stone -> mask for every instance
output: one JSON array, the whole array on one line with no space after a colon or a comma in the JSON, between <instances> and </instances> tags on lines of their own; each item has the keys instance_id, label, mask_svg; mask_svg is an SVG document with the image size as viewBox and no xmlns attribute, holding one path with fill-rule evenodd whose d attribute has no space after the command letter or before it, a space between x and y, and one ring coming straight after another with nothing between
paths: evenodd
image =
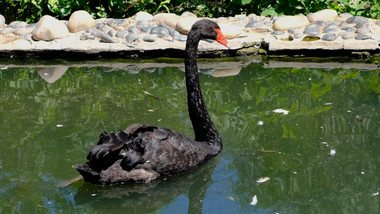
<instances>
[{"instance_id":1,"label":"stone","mask_svg":"<svg viewBox=\"0 0 380 214\"><path fill-rule=\"evenodd\" d=\"M68 36L69 35L69 31L65 24L56 19L51 16L47 15L44 15L38 22L35 29L34 29L32 33L33 35L33 39L38 41L39 40L43 40L47 41L57 39L64 38Z\"/></svg>"},{"instance_id":2,"label":"stone","mask_svg":"<svg viewBox=\"0 0 380 214\"><path fill-rule=\"evenodd\" d=\"M341 13L339 17L343 20L345 21L349 18L354 16L353 15L349 13L343 13L342 15Z\"/></svg>"},{"instance_id":3,"label":"stone","mask_svg":"<svg viewBox=\"0 0 380 214\"><path fill-rule=\"evenodd\" d=\"M182 13L181 16L182 17L190 17L197 18L197 15L191 12L186 11Z\"/></svg>"},{"instance_id":4,"label":"stone","mask_svg":"<svg viewBox=\"0 0 380 214\"><path fill-rule=\"evenodd\" d=\"M150 32L152 28L149 26L144 26L140 28L141 31L145 33L146 33Z\"/></svg>"},{"instance_id":5,"label":"stone","mask_svg":"<svg viewBox=\"0 0 380 214\"><path fill-rule=\"evenodd\" d=\"M105 27L106 25L104 23L100 22L98 23L96 23L95 26L97 29L100 29Z\"/></svg>"},{"instance_id":6,"label":"stone","mask_svg":"<svg viewBox=\"0 0 380 214\"><path fill-rule=\"evenodd\" d=\"M304 29L303 33L309 36L310 37L317 37L320 33L320 27L316 24L312 23L314 24L311 24Z\"/></svg>"},{"instance_id":7,"label":"stone","mask_svg":"<svg viewBox=\"0 0 380 214\"><path fill-rule=\"evenodd\" d=\"M102 32L97 29L93 28L90 28L86 30L86 33L89 33L95 36L96 37L101 37Z\"/></svg>"},{"instance_id":8,"label":"stone","mask_svg":"<svg viewBox=\"0 0 380 214\"><path fill-rule=\"evenodd\" d=\"M116 37L114 36L118 33L117 32L115 29L111 29L110 32L109 30L107 34L111 36L112 37Z\"/></svg>"},{"instance_id":9,"label":"stone","mask_svg":"<svg viewBox=\"0 0 380 214\"><path fill-rule=\"evenodd\" d=\"M32 40L32 35L28 34L24 34L19 36L20 38L21 39L26 40L30 42L32 42L33 38Z\"/></svg>"},{"instance_id":10,"label":"stone","mask_svg":"<svg viewBox=\"0 0 380 214\"><path fill-rule=\"evenodd\" d=\"M354 32L355 30L355 28L349 27L343 27L342 30L345 31L350 32Z\"/></svg>"},{"instance_id":11,"label":"stone","mask_svg":"<svg viewBox=\"0 0 380 214\"><path fill-rule=\"evenodd\" d=\"M263 23L260 21L253 21L249 22L249 23L245 25L245 28L255 28L262 25Z\"/></svg>"},{"instance_id":12,"label":"stone","mask_svg":"<svg viewBox=\"0 0 380 214\"><path fill-rule=\"evenodd\" d=\"M226 39L233 39L237 37L241 34L243 33L243 27L229 24L219 24L220 27L222 32Z\"/></svg>"},{"instance_id":13,"label":"stone","mask_svg":"<svg viewBox=\"0 0 380 214\"><path fill-rule=\"evenodd\" d=\"M323 33L333 33L337 31L339 26L335 23L330 23L330 24L326 26L323 30Z\"/></svg>"},{"instance_id":14,"label":"stone","mask_svg":"<svg viewBox=\"0 0 380 214\"><path fill-rule=\"evenodd\" d=\"M107 43L116 43L116 40L112 37L109 35L105 33L101 33L100 36L101 41Z\"/></svg>"},{"instance_id":15,"label":"stone","mask_svg":"<svg viewBox=\"0 0 380 214\"><path fill-rule=\"evenodd\" d=\"M344 40L354 38L355 37L355 33L351 32L346 32L342 34L342 37Z\"/></svg>"},{"instance_id":16,"label":"stone","mask_svg":"<svg viewBox=\"0 0 380 214\"><path fill-rule=\"evenodd\" d=\"M32 34L33 31L35 27L27 27L29 26L25 27L19 28L15 31L14 30L14 34L19 35Z\"/></svg>"},{"instance_id":17,"label":"stone","mask_svg":"<svg viewBox=\"0 0 380 214\"><path fill-rule=\"evenodd\" d=\"M351 24L359 25L363 25L367 23L368 21L368 19L364 17L358 16L354 16L349 18L345 21L348 23Z\"/></svg>"},{"instance_id":18,"label":"stone","mask_svg":"<svg viewBox=\"0 0 380 214\"><path fill-rule=\"evenodd\" d=\"M188 34L192 26L198 19L193 17L183 17L179 19L174 29L183 34Z\"/></svg>"},{"instance_id":19,"label":"stone","mask_svg":"<svg viewBox=\"0 0 380 214\"><path fill-rule=\"evenodd\" d=\"M354 31L358 34L365 34L370 33L370 30L368 28L364 27L359 27L361 28L358 28Z\"/></svg>"},{"instance_id":20,"label":"stone","mask_svg":"<svg viewBox=\"0 0 380 214\"><path fill-rule=\"evenodd\" d=\"M145 21L149 21L153 20L154 17L150 14L146 12L141 12L143 11L136 13L132 18L137 21L140 21L144 20Z\"/></svg>"},{"instance_id":21,"label":"stone","mask_svg":"<svg viewBox=\"0 0 380 214\"><path fill-rule=\"evenodd\" d=\"M337 38L336 34L326 33L328 34L324 34L321 39L322 40L329 41L333 41L337 39Z\"/></svg>"},{"instance_id":22,"label":"stone","mask_svg":"<svg viewBox=\"0 0 380 214\"><path fill-rule=\"evenodd\" d=\"M312 23L313 24L314 24L320 27L322 27L326 25L326 22L322 20L319 20Z\"/></svg>"},{"instance_id":23,"label":"stone","mask_svg":"<svg viewBox=\"0 0 380 214\"><path fill-rule=\"evenodd\" d=\"M131 33L138 33L138 29L134 24L133 26L129 26L128 28L128 32Z\"/></svg>"},{"instance_id":24,"label":"stone","mask_svg":"<svg viewBox=\"0 0 380 214\"><path fill-rule=\"evenodd\" d=\"M303 34L301 33L295 33L294 35L294 39L299 39L303 37Z\"/></svg>"},{"instance_id":25,"label":"stone","mask_svg":"<svg viewBox=\"0 0 380 214\"><path fill-rule=\"evenodd\" d=\"M374 23L379 26L380 26L380 20L378 20ZM0 21L0 25L1 27L1 23Z\"/></svg>"},{"instance_id":26,"label":"stone","mask_svg":"<svg viewBox=\"0 0 380 214\"><path fill-rule=\"evenodd\" d=\"M368 35L364 34L359 34L355 36L355 39L358 40L365 40L370 39L372 38Z\"/></svg>"},{"instance_id":27,"label":"stone","mask_svg":"<svg viewBox=\"0 0 380 214\"><path fill-rule=\"evenodd\" d=\"M278 31L286 31L291 28L299 28L304 27L310 24L310 23L307 17L302 15L297 15L299 16L284 16L280 17L274 22L273 26L273 30Z\"/></svg>"},{"instance_id":28,"label":"stone","mask_svg":"<svg viewBox=\"0 0 380 214\"><path fill-rule=\"evenodd\" d=\"M0 34L5 34L3 35L8 34L9 34L14 32L18 30L18 28L13 26L8 26L0 30Z\"/></svg>"},{"instance_id":29,"label":"stone","mask_svg":"<svg viewBox=\"0 0 380 214\"><path fill-rule=\"evenodd\" d=\"M12 42L18 39L18 36L17 36L13 34L9 34L7 35L0 35L0 44L4 44Z\"/></svg>"},{"instance_id":30,"label":"stone","mask_svg":"<svg viewBox=\"0 0 380 214\"><path fill-rule=\"evenodd\" d=\"M147 26L148 22L149 21L144 20L140 20L136 22L136 26L139 28L146 26Z\"/></svg>"},{"instance_id":31,"label":"stone","mask_svg":"<svg viewBox=\"0 0 380 214\"><path fill-rule=\"evenodd\" d=\"M175 14L169 13L160 13L154 16L154 21L155 21L159 24L163 25L167 25L173 28L176 28L176 25L180 17Z\"/></svg>"},{"instance_id":32,"label":"stone","mask_svg":"<svg viewBox=\"0 0 380 214\"><path fill-rule=\"evenodd\" d=\"M173 38L175 39L173 40L182 41L186 41L187 40L187 36L182 34L177 34L179 35L176 34Z\"/></svg>"},{"instance_id":33,"label":"stone","mask_svg":"<svg viewBox=\"0 0 380 214\"><path fill-rule=\"evenodd\" d=\"M113 28L117 30L118 30L122 29L126 27L128 23L126 20L127 19L111 19L107 21L107 25L108 25Z\"/></svg>"},{"instance_id":34,"label":"stone","mask_svg":"<svg viewBox=\"0 0 380 214\"><path fill-rule=\"evenodd\" d=\"M296 34L300 32L300 30L296 28L290 28L290 30L289 28L287 32L290 34Z\"/></svg>"},{"instance_id":35,"label":"stone","mask_svg":"<svg viewBox=\"0 0 380 214\"><path fill-rule=\"evenodd\" d=\"M78 10L71 14L67 26L69 30L71 33L75 33L80 31L87 30L87 29L95 26L95 21L89 13L83 10Z\"/></svg>"},{"instance_id":36,"label":"stone","mask_svg":"<svg viewBox=\"0 0 380 214\"><path fill-rule=\"evenodd\" d=\"M336 11L331 9L326 9L313 13L308 14L307 18L308 18L310 22L321 21L333 21L337 19L338 17L338 15Z\"/></svg>"},{"instance_id":37,"label":"stone","mask_svg":"<svg viewBox=\"0 0 380 214\"><path fill-rule=\"evenodd\" d=\"M4 16L0 14L0 27L4 26L6 21Z\"/></svg>"},{"instance_id":38,"label":"stone","mask_svg":"<svg viewBox=\"0 0 380 214\"><path fill-rule=\"evenodd\" d=\"M285 33L285 31L272 31L271 34L276 35L284 35Z\"/></svg>"},{"instance_id":39,"label":"stone","mask_svg":"<svg viewBox=\"0 0 380 214\"><path fill-rule=\"evenodd\" d=\"M25 22L18 21L14 21L12 22L7 26L13 26L17 28L27 27L25 26L29 25Z\"/></svg>"},{"instance_id":40,"label":"stone","mask_svg":"<svg viewBox=\"0 0 380 214\"><path fill-rule=\"evenodd\" d=\"M169 35L169 31L166 27L158 26L157 27L153 27L150 32L150 34L155 34L161 36L167 36Z\"/></svg>"},{"instance_id":41,"label":"stone","mask_svg":"<svg viewBox=\"0 0 380 214\"><path fill-rule=\"evenodd\" d=\"M95 36L91 34L83 34L80 36L80 40L94 40L95 38Z\"/></svg>"},{"instance_id":42,"label":"stone","mask_svg":"<svg viewBox=\"0 0 380 214\"><path fill-rule=\"evenodd\" d=\"M152 35L146 35L145 37L144 35L143 41L148 42L155 42L156 40L156 36Z\"/></svg>"},{"instance_id":43,"label":"stone","mask_svg":"<svg viewBox=\"0 0 380 214\"><path fill-rule=\"evenodd\" d=\"M120 38L125 38L128 34L128 32L124 30L120 30L122 31L118 31L115 36L115 37Z\"/></svg>"},{"instance_id":44,"label":"stone","mask_svg":"<svg viewBox=\"0 0 380 214\"><path fill-rule=\"evenodd\" d=\"M130 33L125 37L127 42L133 42L139 39L139 37L137 33Z\"/></svg>"},{"instance_id":45,"label":"stone","mask_svg":"<svg viewBox=\"0 0 380 214\"><path fill-rule=\"evenodd\" d=\"M175 37L175 36L180 35L180 33L174 29L169 27L170 28L167 28L169 32L169 34L170 36Z\"/></svg>"}]
</instances>

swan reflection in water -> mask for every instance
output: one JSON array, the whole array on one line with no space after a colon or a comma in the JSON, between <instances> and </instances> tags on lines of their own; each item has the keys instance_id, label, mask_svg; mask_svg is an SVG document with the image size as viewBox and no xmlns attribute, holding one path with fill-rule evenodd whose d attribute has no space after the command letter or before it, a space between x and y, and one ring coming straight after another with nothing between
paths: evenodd
<instances>
[{"instance_id":1,"label":"swan reflection in water","mask_svg":"<svg viewBox=\"0 0 380 214\"><path fill-rule=\"evenodd\" d=\"M74 198L76 205L87 205L92 207L101 213L121 212L134 213L150 213L169 205L179 196L184 195L188 197L188 209L187 213L202 213L202 205L209 185L212 184L212 176L221 156L217 156L216 158L196 169L177 175L160 179L144 184L129 183L113 185L107 185L103 186L92 184L88 182L82 182L82 186L80 186ZM185 211L185 208L180 209Z\"/></svg>"}]
</instances>

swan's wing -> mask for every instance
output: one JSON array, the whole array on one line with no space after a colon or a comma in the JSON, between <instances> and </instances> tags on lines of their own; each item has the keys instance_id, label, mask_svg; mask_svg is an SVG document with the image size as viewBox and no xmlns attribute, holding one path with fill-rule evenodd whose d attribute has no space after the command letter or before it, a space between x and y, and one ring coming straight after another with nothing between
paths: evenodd
<instances>
[{"instance_id":1,"label":"swan's wing","mask_svg":"<svg viewBox=\"0 0 380 214\"><path fill-rule=\"evenodd\" d=\"M146 133L141 143L145 145L145 152L142 156L143 163L139 165L144 168L150 168L162 175L168 175L177 173L194 168L204 162L207 158L208 151L204 144L204 143L195 141L181 133L167 129L157 128L148 134Z\"/></svg>"}]
</instances>

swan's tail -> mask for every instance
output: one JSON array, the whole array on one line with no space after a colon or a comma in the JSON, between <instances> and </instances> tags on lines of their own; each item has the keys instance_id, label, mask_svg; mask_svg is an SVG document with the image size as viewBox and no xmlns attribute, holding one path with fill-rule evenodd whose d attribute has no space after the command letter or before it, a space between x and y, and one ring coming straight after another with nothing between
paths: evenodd
<instances>
[{"instance_id":1,"label":"swan's tail","mask_svg":"<svg viewBox=\"0 0 380 214\"><path fill-rule=\"evenodd\" d=\"M87 162L86 164L80 164L71 166L76 169L77 169L78 172L83 176L84 180L93 183L98 183L100 178L100 177L99 173L91 169Z\"/></svg>"}]
</instances>

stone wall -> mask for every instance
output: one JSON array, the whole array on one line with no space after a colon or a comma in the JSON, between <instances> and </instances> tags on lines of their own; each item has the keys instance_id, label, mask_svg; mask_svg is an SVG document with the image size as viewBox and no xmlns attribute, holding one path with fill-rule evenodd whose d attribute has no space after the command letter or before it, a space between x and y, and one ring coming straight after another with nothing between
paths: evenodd
<instances>
[{"instance_id":1,"label":"stone wall","mask_svg":"<svg viewBox=\"0 0 380 214\"><path fill-rule=\"evenodd\" d=\"M154 16L141 11L132 17L125 19L100 19L94 20L86 11L75 11L68 20L59 20L47 15L43 16L38 23L29 24L25 22L15 21L5 25L6 20L0 14L0 58L7 58L18 57L67 58L88 57L92 58L107 57L138 58L143 57L182 57L185 46L186 36L194 22L201 18L189 12L184 13L180 16L173 14L162 13ZM212 41L201 41L199 48L200 54L204 56L228 56L262 54L287 54L306 55L310 54L323 56L328 55L342 55L359 54L363 56L378 55L380 51L380 20L375 20L348 14L339 14L335 11L327 9L309 15L281 16L269 18L253 15L237 15L233 17L222 17L214 19L220 26L229 43L231 49L226 48Z\"/></svg>"}]
</instances>

